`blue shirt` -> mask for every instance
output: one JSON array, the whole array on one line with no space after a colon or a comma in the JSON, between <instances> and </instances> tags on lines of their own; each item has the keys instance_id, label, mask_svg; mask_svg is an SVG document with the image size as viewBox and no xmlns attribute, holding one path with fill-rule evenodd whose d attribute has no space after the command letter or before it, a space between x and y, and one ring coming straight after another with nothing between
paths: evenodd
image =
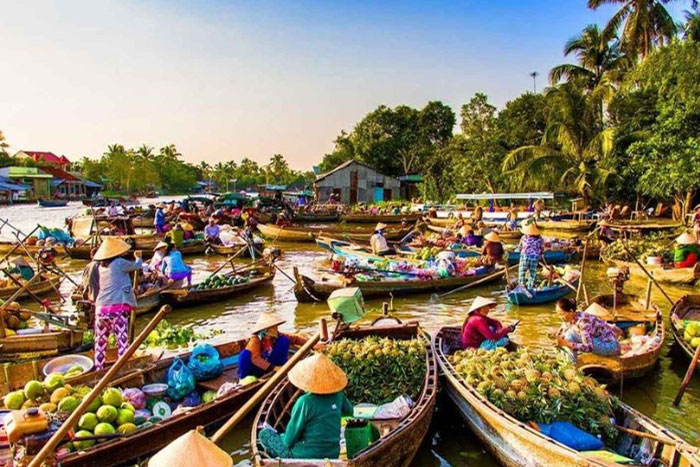
<instances>
[{"instance_id":1,"label":"blue shirt","mask_svg":"<svg viewBox=\"0 0 700 467\"><path fill-rule=\"evenodd\" d=\"M218 238L220 233L220 228L218 224L213 224L215 225L207 225L204 230L205 236L207 237L214 238Z\"/></svg>"},{"instance_id":2,"label":"blue shirt","mask_svg":"<svg viewBox=\"0 0 700 467\"><path fill-rule=\"evenodd\" d=\"M174 273L180 273L187 272L191 269L185 264L180 251L173 250L164 258L161 267L161 271L168 276Z\"/></svg>"},{"instance_id":3,"label":"blue shirt","mask_svg":"<svg viewBox=\"0 0 700 467\"><path fill-rule=\"evenodd\" d=\"M154 225L161 226L165 224L166 220L166 216L162 208L160 208L156 211L154 219Z\"/></svg>"},{"instance_id":4,"label":"blue shirt","mask_svg":"<svg viewBox=\"0 0 700 467\"><path fill-rule=\"evenodd\" d=\"M95 302L96 307L120 304L127 304L132 306L136 306L136 299L132 287L132 282L128 272L140 269L142 265L142 261L140 257L135 261L130 261L123 258L116 258L110 262L107 266L100 265L98 269L99 279L99 291Z\"/></svg>"}]
</instances>

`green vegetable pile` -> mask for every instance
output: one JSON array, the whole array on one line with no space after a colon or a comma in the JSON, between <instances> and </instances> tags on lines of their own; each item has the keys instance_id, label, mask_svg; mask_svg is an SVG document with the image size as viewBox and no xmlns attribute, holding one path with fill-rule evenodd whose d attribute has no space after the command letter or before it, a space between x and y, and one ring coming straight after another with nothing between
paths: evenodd
<instances>
[{"instance_id":1,"label":"green vegetable pile","mask_svg":"<svg viewBox=\"0 0 700 467\"><path fill-rule=\"evenodd\" d=\"M192 291L198 291L228 287L238 284L246 283L250 280L248 277L219 275L217 274L206 279L206 280L191 288Z\"/></svg>"},{"instance_id":2,"label":"green vegetable pile","mask_svg":"<svg viewBox=\"0 0 700 467\"><path fill-rule=\"evenodd\" d=\"M580 428L595 435L601 434L611 442L617 436L611 420L616 400L610 397L606 390L593 379L585 376L564 356L546 352L534 352L524 348L510 353L502 347L494 351L480 350L459 351L450 357L457 372L471 386L496 406L517 419L525 422L550 423L554 421L568 421Z\"/></svg>"},{"instance_id":3,"label":"green vegetable pile","mask_svg":"<svg viewBox=\"0 0 700 467\"><path fill-rule=\"evenodd\" d=\"M647 237L639 239L633 240L628 240L628 247L631 254L636 258L645 261L647 257L661 256L664 263L672 262L672 247L666 247L667 241L665 242L654 237ZM621 240L616 241L604 247L600 254L603 260L611 260L634 261L627 254Z\"/></svg>"},{"instance_id":4,"label":"green vegetable pile","mask_svg":"<svg viewBox=\"0 0 700 467\"><path fill-rule=\"evenodd\" d=\"M684 332L683 336L685 341L690 344L692 348L696 349L700 344L700 322L696 321L684 321Z\"/></svg>"},{"instance_id":5,"label":"green vegetable pile","mask_svg":"<svg viewBox=\"0 0 700 467\"><path fill-rule=\"evenodd\" d=\"M164 347L170 349L175 349L179 347L186 347L192 342L199 340L205 340L225 332L221 330L212 330L208 335L197 333L190 327L170 324L167 320L162 320L148 336L145 341L144 345L148 347Z\"/></svg>"},{"instance_id":6,"label":"green vegetable pile","mask_svg":"<svg viewBox=\"0 0 700 467\"><path fill-rule=\"evenodd\" d=\"M426 371L426 352L424 342L418 339L404 340L396 340L371 336L361 340L341 340L330 345L326 351L327 355L346 372L349 382L345 392L348 398L354 403L363 403L381 404L390 402L402 395L409 396L416 401L424 383Z\"/></svg>"}]
</instances>

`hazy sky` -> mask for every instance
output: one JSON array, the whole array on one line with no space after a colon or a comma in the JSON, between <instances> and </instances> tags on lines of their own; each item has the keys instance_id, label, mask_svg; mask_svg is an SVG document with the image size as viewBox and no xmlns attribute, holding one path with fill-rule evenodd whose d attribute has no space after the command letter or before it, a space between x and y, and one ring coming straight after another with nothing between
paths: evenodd
<instances>
[{"instance_id":1,"label":"hazy sky","mask_svg":"<svg viewBox=\"0 0 700 467\"><path fill-rule=\"evenodd\" d=\"M307 170L332 148L332 141L342 128L349 131L357 121L379 104L423 106L430 100L442 100L456 111L476 92L485 92L499 106L532 87L531 71L539 70L538 89L544 85L549 68L563 61L561 50L565 41L591 22L606 22L612 10L589 11L585 0L385 1L302 1L286 2L254 1L0 0L0 123L13 152L20 149L53 151L73 159L101 154L109 143L121 143L129 147L145 143L157 147L174 142L188 161L223 161L248 156L264 164L273 153L284 153L293 168ZM676 13L686 6L682 1L671 8Z\"/></svg>"}]
</instances>

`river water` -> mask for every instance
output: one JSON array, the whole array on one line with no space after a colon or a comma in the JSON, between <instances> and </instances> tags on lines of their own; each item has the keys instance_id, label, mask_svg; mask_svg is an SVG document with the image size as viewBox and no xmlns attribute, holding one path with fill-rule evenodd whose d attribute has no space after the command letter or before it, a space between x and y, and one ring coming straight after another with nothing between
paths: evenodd
<instances>
[{"instance_id":1,"label":"river water","mask_svg":"<svg viewBox=\"0 0 700 467\"><path fill-rule=\"evenodd\" d=\"M192 325L198 332L223 329L227 338L245 337L247 328L254 323L260 311L274 311L286 319L283 330L310 334L316 331L318 319L329 316L326 304L298 304L294 296L290 279L278 272L271 286L250 292L225 302L174 311L167 319L171 322ZM553 345L547 335L559 327L560 323L551 305L518 308L506 303L502 285L495 284L449 295L438 302L430 302L430 295L416 295L394 299L395 316L403 320L418 320L430 333L445 325L461 325L471 300L477 295L486 295L497 299L500 305L491 315L505 323L522 320L513 338L518 342L539 347L547 347ZM622 391L622 400L670 429L694 445L700 445L700 427L693 415L700 409L700 378L694 377L680 407L674 409L671 404L689 363L672 344L672 338L668 332L667 341L657 368L639 380L625 382ZM488 466L497 464L458 417L448 402L441 400L434 418L431 431L420 449L414 466ZM64 219L82 210L81 203L71 203L65 208L41 208L35 205L23 205L0 208L0 218L28 233L37 223L51 227L63 227ZM326 258L326 254L312 244L278 243L284 253L278 265L291 276L294 265L302 272L311 272ZM236 465L249 466L251 416L246 424L241 424L226 440L225 448L232 453ZM585 274L586 285L590 294L609 292L602 263L589 262ZM193 266L196 280L204 277L219 266L224 258L203 256L185 259ZM79 277L85 262L62 259L59 264L73 279ZM697 292L695 287L669 287L664 288L674 301L685 294ZM646 282L632 278L626 285L626 292L644 295ZM671 305L655 289L651 297L667 315ZM378 313L382 300L366 300L370 318ZM11 230L5 227L0 230L0 237L11 239ZM65 280L61 291L68 293L72 285ZM143 327L148 319L141 317L136 328ZM69 301L63 308L70 310Z\"/></svg>"}]
</instances>

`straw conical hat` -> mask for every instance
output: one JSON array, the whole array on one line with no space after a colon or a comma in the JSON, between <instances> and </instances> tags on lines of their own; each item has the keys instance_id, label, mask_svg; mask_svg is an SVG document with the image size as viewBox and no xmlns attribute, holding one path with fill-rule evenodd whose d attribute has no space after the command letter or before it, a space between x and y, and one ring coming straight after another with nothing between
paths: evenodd
<instances>
[{"instance_id":1,"label":"straw conical hat","mask_svg":"<svg viewBox=\"0 0 700 467\"><path fill-rule=\"evenodd\" d=\"M348 382L346 374L323 353L317 353L312 356L307 358L296 364L293 369L289 372L288 377L292 384L302 390L316 394L331 394L339 391L345 388Z\"/></svg>"},{"instance_id":2,"label":"straw conical hat","mask_svg":"<svg viewBox=\"0 0 700 467\"><path fill-rule=\"evenodd\" d=\"M599 318L599 319L606 320L611 318L611 314L606 308L599 304L594 301L587 309L586 307L585 313L590 314Z\"/></svg>"},{"instance_id":3,"label":"straw conical hat","mask_svg":"<svg viewBox=\"0 0 700 467\"><path fill-rule=\"evenodd\" d=\"M484 307L492 306L493 305L497 305L495 301L491 299L479 296L477 296L472 303L468 311L468 315Z\"/></svg>"},{"instance_id":4,"label":"straw conical hat","mask_svg":"<svg viewBox=\"0 0 700 467\"><path fill-rule=\"evenodd\" d=\"M182 221L184 222L180 222L180 224L185 231L193 231L194 229L192 225L192 224Z\"/></svg>"},{"instance_id":5,"label":"straw conical hat","mask_svg":"<svg viewBox=\"0 0 700 467\"><path fill-rule=\"evenodd\" d=\"M675 239L676 243L683 245L687 245L697 243L697 241L696 237L692 234L686 231Z\"/></svg>"},{"instance_id":6,"label":"straw conical hat","mask_svg":"<svg viewBox=\"0 0 700 467\"><path fill-rule=\"evenodd\" d=\"M156 251L161 248L167 248L169 244L163 241L159 241L156 245L153 250Z\"/></svg>"},{"instance_id":7,"label":"straw conical hat","mask_svg":"<svg viewBox=\"0 0 700 467\"><path fill-rule=\"evenodd\" d=\"M602 221L601 219L598 223L599 226L609 226L609 224L604 218Z\"/></svg>"},{"instance_id":8,"label":"straw conical hat","mask_svg":"<svg viewBox=\"0 0 700 467\"><path fill-rule=\"evenodd\" d=\"M539 229L534 222L525 225L521 228L521 232L526 235L540 235L540 231Z\"/></svg>"},{"instance_id":9,"label":"straw conical hat","mask_svg":"<svg viewBox=\"0 0 700 467\"><path fill-rule=\"evenodd\" d=\"M375 230L376 231L378 231L387 228L387 225L384 223L380 222L376 225Z\"/></svg>"},{"instance_id":10,"label":"straw conical hat","mask_svg":"<svg viewBox=\"0 0 700 467\"><path fill-rule=\"evenodd\" d=\"M190 430L169 444L153 456L148 463L148 467L229 467L233 465L231 456L207 438L195 430Z\"/></svg>"},{"instance_id":11,"label":"straw conical hat","mask_svg":"<svg viewBox=\"0 0 700 467\"><path fill-rule=\"evenodd\" d=\"M20 266L31 267L30 263L23 257L21 256L17 256L10 260L10 262L15 265Z\"/></svg>"},{"instance_id":12,"label":"straw conical hat","mask_svg":"<svg viewBox=\"0 0 700 467\"><path fill-rule=\"evenodd\" d=\"M130 245L120 238L105 236L100 246L94 256L93 259L98 261L113 258L122 255L130 250Z\"/></svg>"},{"instance_id":13,"label":"straw conical hat","mask_svg":"<svg viewBox=\"0 0 700 467\"><path fill-rule=\"evenodd\" d=\"M499 242L501 241L500 238L496 232L492 231L490 232L484 236L484 239L491 242Z\"/></svg>"},{"instance_id":14,"label":"straw conical hat","mask_svg":"<svg viewBox=\"0 0 700 467\"><path fill-rule=\"evenodd\" d=\"M261 313L253 328L252 333L254 334L266 329L280 325L286 321L273 313L265 312Z\"/></svg>"},{"instance_id":15,"label":"straw conical hat","mask_svg":"<svg viewBox=\"0 0 700 467\"><path fill-rule=\"evenodd\" d=\"M471 226L463 225L459 230L459 234L463 236L466 236L469 232L473 231L473 228Z\"/></svg>"}]
</instances>

